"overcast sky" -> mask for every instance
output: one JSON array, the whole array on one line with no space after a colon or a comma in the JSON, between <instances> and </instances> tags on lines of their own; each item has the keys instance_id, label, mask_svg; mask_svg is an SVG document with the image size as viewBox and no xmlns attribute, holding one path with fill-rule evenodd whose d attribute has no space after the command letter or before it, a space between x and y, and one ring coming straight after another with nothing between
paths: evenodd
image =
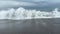
<instances>
[{"instance_id":1,"label":"overcast sky","mask_svg":"<svg viewBox=\"0 0 60 34\"><path fill-rule=\"evenodd\" d=\"M45 9L47 10L48 8L49 10L55 8L60 8L60 0L0 0L0 9L4 9L13 8L23 7L27 9L37 9L35 10L39 9L38 10L42 9L46 10Z\"/></svg>"}]
</instances>

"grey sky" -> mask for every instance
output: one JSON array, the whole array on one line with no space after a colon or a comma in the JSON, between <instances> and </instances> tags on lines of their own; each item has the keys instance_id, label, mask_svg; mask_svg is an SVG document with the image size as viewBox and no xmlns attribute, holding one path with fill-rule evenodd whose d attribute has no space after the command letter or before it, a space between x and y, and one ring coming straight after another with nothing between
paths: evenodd
<instances>
[{"instance_id":1,"label":"grey sky","mask_svg":"<svg viewBox=\"0 0 60 34\"><path fill-rule=\"evenodd\" d=\"M0 0L0 9L4 9L11 8L23 7L33 9L31 8L35 9L33 8L37 9L41 9L42 8L46 9L47 7L47 9L50 8L60 8L60 0Z\"/></svg>"}]
</instances>

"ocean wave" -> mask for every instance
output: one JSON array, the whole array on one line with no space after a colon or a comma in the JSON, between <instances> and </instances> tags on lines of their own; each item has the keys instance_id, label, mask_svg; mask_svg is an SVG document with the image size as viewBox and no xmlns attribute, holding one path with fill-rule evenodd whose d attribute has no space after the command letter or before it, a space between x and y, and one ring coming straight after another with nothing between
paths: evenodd
<instances>
[{"instance_id":1,"label":"ocean wave","mask_svg":"<svg viewBox=\"0 0 60 34\"><path fill-rule=\"evenodd\" d=\"M17 9L12 8L7 10L1 10L0 13L0 19L27 19L40 18L60 18L60 11L59 13L58 8L56 8L52 11L50 12L42 11L32 10L28 10L21 7Z\"/></svg>"}]
</instances>

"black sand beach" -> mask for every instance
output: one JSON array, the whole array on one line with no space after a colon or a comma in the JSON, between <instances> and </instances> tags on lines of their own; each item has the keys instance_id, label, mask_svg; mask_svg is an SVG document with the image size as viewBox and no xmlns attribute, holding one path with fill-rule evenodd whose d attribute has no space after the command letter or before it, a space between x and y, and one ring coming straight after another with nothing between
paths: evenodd
<instances>
[{"instance_id":1,"label":"black sand beach","mask_svg":"<svg viewBox=\"0 0 60 34\"><path fill-rule=\"evenodd\" d=\"M9 19L0 20L0 34L60 34L60 18L52 18L50 19L32 19L20 20L7 20Z\"/></svg>"}]
</instances>

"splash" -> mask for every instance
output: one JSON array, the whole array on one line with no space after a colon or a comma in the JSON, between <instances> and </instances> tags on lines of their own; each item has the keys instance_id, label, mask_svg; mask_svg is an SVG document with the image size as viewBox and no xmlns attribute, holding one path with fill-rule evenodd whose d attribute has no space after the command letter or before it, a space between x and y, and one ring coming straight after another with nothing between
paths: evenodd
<instances>
[{"instance_id":1,"label":"splash","mask_svg":"<svg viewBox=\"0 0 60 34\"><path fill-rule=\"evenodd\" d=\"M1 10L0 13L0 19L27 19L40 18L60 18L60 14L59 16L60 12L59 13L58 8L55 8L54 11L49 12L43 11L31 10L27 10L21 7L17 9L12 8L7 10Z\"/></svg>"}]
</instances>

